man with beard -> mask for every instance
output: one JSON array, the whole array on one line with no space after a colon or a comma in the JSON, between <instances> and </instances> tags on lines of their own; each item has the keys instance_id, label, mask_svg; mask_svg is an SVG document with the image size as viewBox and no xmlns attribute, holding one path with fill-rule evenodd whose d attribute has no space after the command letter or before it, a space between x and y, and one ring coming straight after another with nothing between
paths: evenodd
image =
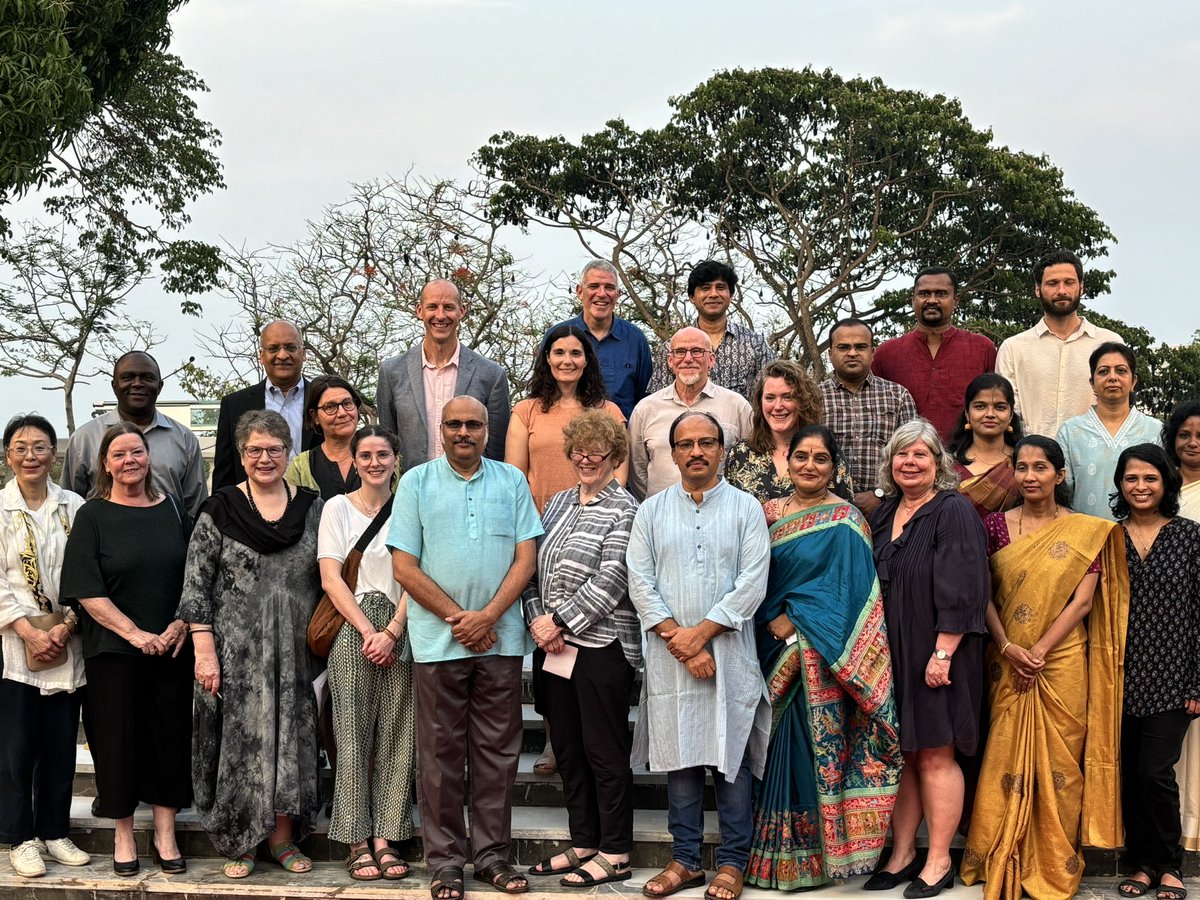
<instances>
[{"instance_id":1,"label":"man with beard","mask_svg":"<svg viewBox=\"0 0 1200 900\"><path fill-rule=\"evenodd\" d=\"M510 866L512 792L520 754L522 657L531 650L518 598L535 571L536 538L544 533L523 472L511 465L483 458L488 438L488 409L472 396L456 396L439 413L443 455L407 471L396 491L386 544L392 549L394 577L410 596L408 634L414 661L418 729L417 746L420 810L425 859L433 874L432 900L461 900L464 894L463 869L468 848L463 817L464 801L469 805L475 879L507 893L525 892L529 883ZM469 769L470 797L464 795L464 769Z\"/></svg>"},{"instance_id":2,"label":"man with beard","mask_svg":"<svg viewBox=\"0 0 1200 900\"><path fill-rule=\"evenodd\" d=\"M630 490L639 500L649 497L678 482L681 474L673 458L669 438L672 424L681 413L688 410L711 413L723 431L723 444L731 445L747 436L752 428L751 406L741 394L712 383L708 376L715 362L711 341L705 332L695 327L684 327L671 337L668 354L668 365L675 378L671 384L649 395L637 405L629 421L631 443Z\"/></svg>"},{"instance_id":3,"label":"man with beard","mask_svg":"<svg viewBox=\"0 0 1200 900\"><path fill-rule=\"evenodd\" d=\"M916 318L916 327L906 335L883 342L876 351L871 370L877 376L904 386L912 396L919 414L935 426L943 440L948 439L964 407L965 389L976 376L995 369L996 347L986 336L954 327L950 322L958 302L956 277L948 268L932 267L923 270L916 275L913 293L913 307Z\"/></svg>"},{"instance_id":4,"label":"man with beard","mask_svg":"<svg viewBox=\"0 0 1200 900\"><path fill-rule=\"evenodd\" d=\"M1014 388L1017 411L1021 416L1027 434L1037 434L1054 437L1065 420L1086 413L1094 399L1089 377L1089 357L1100 344L1110 342L1125 343L1119 334L1092 324L1077 313L1084 288L1082 263L1074 253L1061 249L1046 256L1035 265L1033 272L1035 295L1041 302L1044 316L1035 326L1002 342L996 361L996 371L1010 381Z\"/></svg>"}]
</instances>

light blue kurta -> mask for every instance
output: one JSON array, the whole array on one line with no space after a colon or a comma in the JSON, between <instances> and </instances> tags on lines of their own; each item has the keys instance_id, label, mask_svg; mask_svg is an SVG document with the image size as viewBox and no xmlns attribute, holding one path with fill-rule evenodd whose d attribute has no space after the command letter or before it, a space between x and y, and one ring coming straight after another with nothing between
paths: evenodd
<instances>
[{"instance_id":1,"label":"light blue kurta","mask_svg":"<svg viewBox=\"0 0 1200 900\"><path fill-rule=\"evenodd\" d=\"M1109 497L1116 490L1113 481L1117 460L1124 449L1142 443L1158 443L1162 428L1161 422L1133 408L1115 436L1110 434L1091 407L1086 413L1066 420L1058 431L1057 440L1064 452L1067 469L1066 483L1073 491L1072 507L1076 511L1113 521L1114 517L1109 502Z\"/></svg>"},{"instance_id":2,"label":"light blue kurta","mask_svg":"<svg viewBox=\"0 0 1200 900\"><path fill-rule=\"evenodd\" d=\"M636 513L627 555L629 592L647 637L642 697L634 735L632 763L659 772L704 765L713 766L732 781L746 757L754 776L762 775L770 729L770 707L757 655L752 617L765 596L769 564L769 538L762 507L755 498L722 481L706 493L698 506L678 483L647 499ZM717 672L714 678L696 679L668 653L667 644L650 630L668 617L688 628L708 619L730 628L709 643Z\"/></svg>"}]
</instances>

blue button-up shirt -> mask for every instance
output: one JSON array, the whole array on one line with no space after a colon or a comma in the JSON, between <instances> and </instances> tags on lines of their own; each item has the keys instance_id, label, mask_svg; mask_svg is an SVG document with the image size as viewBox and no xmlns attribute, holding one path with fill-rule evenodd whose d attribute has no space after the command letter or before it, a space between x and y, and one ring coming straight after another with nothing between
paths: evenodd
<instances>
[{"instance_id":1,"label":"blue button-up shirt","mask_svg":"<svg viewBox=\"0 0 1200 900\"><path fill-rule=\"evenodd\" d=\"M646 394L647 386L653 373L653 360L647 339L639 329L626 320L614 316L610 332L599 342L588 328L584 319L581 315L558 324L575 326L587 334L597 352L602 378L610 399L619 407L628 421L634 407Z\"/></svg>"}]
</instances>

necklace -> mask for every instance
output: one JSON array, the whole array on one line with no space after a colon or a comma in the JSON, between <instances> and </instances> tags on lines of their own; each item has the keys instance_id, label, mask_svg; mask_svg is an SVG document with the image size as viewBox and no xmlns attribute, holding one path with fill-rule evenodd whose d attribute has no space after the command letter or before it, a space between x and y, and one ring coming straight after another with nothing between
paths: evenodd
<instances>
[{"instance_id":1,"label":"necklace","mask_svg":"<svg viewBox=\"0 0 1200 900\"><path fill-rule=\"evenodd\" d=\"M806 505L801 506L800 502L797 498L797 495L794 491L785 503L781 513L785 516L789 507L794 504L797 512L812 508L823 503L825 500L828 492L822 496L806 503Z\"/></svg>"},{"instance_id":2,"label":"necklace","mask_svg":"<svg viewBox=\"0 0 1200 900\"><path fill-rule=\"evenodd\" d=\"M250 507L266 524L272 527L276 527L285 515L293 497L289 484L285 481L283 482L287 499L283 511L279 517L273 520L266 519L259 510L255 501L250 481L246 481L246 492Z\"/></svg>"},{"instance_id":3,"label":"necklace","mask_svg":"<svg viewBox=\"0 0 1200 900\"><path fill-rule=\"evenodd\" d=\"M351 497L352 501L356 503L364 514L369 518L373 519L379 512L387 501L385 500L373 507L368 506L360 490L356 491Z\"/></svg>"},{"instance_id":4,"label":"necklace","mask_svg":"<svg viewBox=\"0 0 1200 900\"><path fill-rule=\"evenodd\" d=\"M931 488L915 501L911 503L904 499L901 500L901 509L910 517L923 505L932 497L935 492L933 488Z\"/></svg>"},{"instance_id":5,"label":"necklace","mask_svg":"<svg viewBox=\"0 0 1200 900\"><path fill-rule=\"evenodd\" d=\"M1144 538L1144 533L1141 538L1135 531L1129 519L1126 519L1123 524L1127 532L1134 541L1136 547L1140 548L1140 554L1143 559L1148 555L1152 546L1165 522L1161 522L1157 525L1152 527L1152 533L1148 542ZM1142 532L1142 527L1138 525L1138 532Z\"/></svg>"},{"instance_id":6,"label":"necklace","mask_svg":"<svg viewBox=\"0 0 1200 900\"><path fill-rule=\"evenodd\" d=\"M1023 521L1024 503L1018 510L1018 534L1019 536L1023 535ZM1059 509L1055 503L1053 514L1050 516L1048 521L1052 521L1058 518Z\"/></svg>"}]
</instances>

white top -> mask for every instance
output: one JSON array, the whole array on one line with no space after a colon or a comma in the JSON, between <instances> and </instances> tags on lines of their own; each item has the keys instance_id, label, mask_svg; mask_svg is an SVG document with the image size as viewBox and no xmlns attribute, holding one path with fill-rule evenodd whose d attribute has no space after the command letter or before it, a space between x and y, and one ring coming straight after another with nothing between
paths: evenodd
<instances>
[{"instance_id":1,"label":"white top","mask_svg":"<svg viewBox=\"0 0 1200 900\"><path fill-rule=\"evenodd\" d=\"M318 533L318 559L330 558L342 563L371 523L371 519L364 514L344 494L326 500L323 508ZM360 563L354 597L361 603L361 598L372 592L381 592L394 604L398 603L402 595L401 586L394 580L391 552L386 543L390 516L367 548Z\"/></svg>"},{"instance_id":2,"label":"white top","mask_svg":"<svg viewBox=\"0 0 1200 900\"><path fill-rule=\"evenodd\" d=\"M1047 328L1044 317L1034 327L1008 338L998 348L995 371L1011 382L1014 388L1017 412L1021 415L1026 433L1054 437L1066 419L1085 414L1094 401L1094 393L1089 382L1089 356L1100 343L1113 341L1124 343L1124 339L1115 332L1093 325L1081 317L1080 327L1064 341Z\"/></svg>"},{"instance_id":3,"label":"white top","mask_svg":"<svg viewBox=\"0 0 1200 900\"><path fill-rule=\"evenodd\" d=\"M25 644L11 627L18 619L42 614L24 577L20 557L28 537L21 512L27 516L33 528L42 587L54 611L59 610L59 585L67 534L62 525L60 511L71 524L83 498L52 483L48 484L48 498L37 511L29 510L13 477L0 493L0 560L3 566L3 578L0 582L0 629L4 657L3 678L37 687L43 695L66 691L71 692L85 684L80 638L77 632L67 644L68 661L64 665L38 672L31 672L26 668Z\"/></svg>"}]
</instances>

